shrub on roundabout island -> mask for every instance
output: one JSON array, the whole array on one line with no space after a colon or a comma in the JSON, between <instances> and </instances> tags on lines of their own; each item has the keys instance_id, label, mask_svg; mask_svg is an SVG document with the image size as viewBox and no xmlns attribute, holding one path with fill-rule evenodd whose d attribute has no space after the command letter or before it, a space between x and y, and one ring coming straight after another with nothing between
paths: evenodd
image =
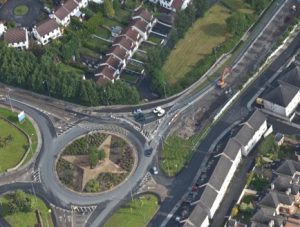
<instances>
[{"instance_id":1,"label":"shrub on roundabout island","mask_svg":"<svg viewBox=\"0 0 300 227\"><path fill-rule=\"evenodd\" d=\"M29 10L28 6L24 5L18 5L18 6L14 8L13 12L15 16L23 16L27 14Z\"/></svg>"},{"instance_id":2,"label":"shrub on roundabout island","mask_svg":"<svg viewBox=\"0 0 300 227\"><path fill-rule=\"evenodd\" d=\"M74 141L64 149L56 165L56 169L59 180L66 186L71 189L80 192L84 192L93 193L108 190L122 182L130 173L134 165L134 156L132 147L125 141L119 137L113 135L97 132L98 133L89 134Z\"/></svg>"}]
</instances>

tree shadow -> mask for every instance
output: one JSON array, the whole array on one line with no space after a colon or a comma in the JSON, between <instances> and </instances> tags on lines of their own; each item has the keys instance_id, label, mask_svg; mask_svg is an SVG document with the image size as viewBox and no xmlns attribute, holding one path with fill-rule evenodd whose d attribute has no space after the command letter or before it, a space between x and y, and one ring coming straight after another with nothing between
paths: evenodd
<instances>
[{"instance_id":1,"label":"tree shadow","mask_svg":"<svg viewBox=\"0 0 300 227\"><path fill-rule=\"evenodd\" d=\"M222 24L215 23L211 23L211 24L204 25L202 28L202 29L207 35L216 37L219 36L224 36L226 32L226 25Z\"/></svg>"}]
</instances>

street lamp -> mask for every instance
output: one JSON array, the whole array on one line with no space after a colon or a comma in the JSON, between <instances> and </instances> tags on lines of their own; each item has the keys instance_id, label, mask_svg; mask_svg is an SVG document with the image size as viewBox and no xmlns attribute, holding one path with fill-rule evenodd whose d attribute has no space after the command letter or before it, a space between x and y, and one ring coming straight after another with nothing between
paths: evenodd
<instances>
[{"instance_id":1,"label":"street lamp","mask_svg":"<svg viewBox=\"0 0 300 227\"><path fill-rule=\"evenodd\" d=\"M45 80L44 79L43 84L45 84L47 88L48 96L51 97L50 94L48 83L48 82L49 81Z\"/></svg>"},{"instance_id":2,"label":"street lamp","mask_svg":"<svg viewBox=\"0 0 300 227\"><path fill-rule=\"evenodd\" d=\"M13 89L8 88L8 92L7 97L8 97L11 109L12 113L13 111L14 113L11 101L10 94L9 93L14 90L11 90Z\"/></svg>"}]
</instances>

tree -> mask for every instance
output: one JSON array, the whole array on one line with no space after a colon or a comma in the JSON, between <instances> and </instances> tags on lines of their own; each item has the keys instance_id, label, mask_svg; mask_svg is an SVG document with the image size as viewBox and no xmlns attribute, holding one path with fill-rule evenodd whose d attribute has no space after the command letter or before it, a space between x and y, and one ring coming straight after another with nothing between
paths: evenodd
<instances>
[{"instance_id":1,"label":"tree","mask_svg":"<svg viewBox=\"0 0 300 227\"><path fill-rule=\"evenodd\" d=\"M100 186L99 181L95 180L91 180L86 184L85 189L85 191L88 192L98 192L100 190Z\"/></svg>"},{"instance_id":2,"label":"tree","mask_svg":"<svg viewBox=\"0 0 300 227\"><path fill-rule=\"evenodd\" d=\"M113 7L116 13L118 14L118 12L119 12L121 8L120 1L118 0L113 0Z\"/></svg>"},{"instance_id":3,"label":"tree","mask_svg":"<svg viewBox=\"0 0 300 227\"><path fill-rule=\"evenodd\" d=\"M21 190L17 190L12 196L9 202L10 206L9 204L10 209L14 212L19 211L24 212L28 212L32 210L33 208L33 202L32 200L25 192ZM16 205L11 205L14 204Z\"/></svg>"},{"instance_id":4,"label":"tree","mask_svg":"<svg viewBox=\"0 0 300 227\"><path fill-rule=\"evenodd\" d=\"M106 16L110 18L115 16L115 11L113 7L112 0L104 0L104 4L103 2L104 8L104 12Z\"/></svg>"},{"instance_id":5,"label":"tree","mask_svg":"<svg viewBox=\"0 0 300 227\"><path fill-rule=\"evenodd\" d=\"M249 22L249 18L243 13L237 12L232 15L234 16L229 17L227 20L227 27L230 33L234 34L235 35L239 35L243 33L248 28Z\"/></svg>"},{"instance_id":6,"label":"tree","mask_svg":"<svg viewBox=\"0 0 300 227\"><path fill-rule=\"evenodd\" d=\"M106 152L105 154L104 150L101 149L98 153L98 159L101 160L105 159L106 155Z\"/></svg>"},{"instance_id":7,"label":"tree","mask_svg":"<svg viewBox=\"0 0 300 227\"><path fill-rule=\"evenodd\" d=\"M206 12L208 8L208 4L207 0L196 0L198 1L193 1L194 7L195 5L196 13L196 18L203 17L205 12Z\"/></svg>"},{"instance_id":8,"label":"tree","mask_svg":"<svg viewBox=\"0 0 300 227\"><path fill-rule=\"evenodd\" d=\"M89 154L89 158L90 168L93 168L97 165L98 161L98 155L97 150L93 149L94 150L90 150Z\"/></svg>"}]
</instances>

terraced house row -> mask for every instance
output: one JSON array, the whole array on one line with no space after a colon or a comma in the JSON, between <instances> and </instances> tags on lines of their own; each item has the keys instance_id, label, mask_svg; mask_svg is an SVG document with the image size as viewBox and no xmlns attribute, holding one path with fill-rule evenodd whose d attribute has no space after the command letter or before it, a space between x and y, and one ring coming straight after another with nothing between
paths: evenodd
<instances>
[{"instance_id":1,"label":"terraced house row","mask_svg":"<svg viewBox=\"0 0 300 227\"><path fill-rule=\"evenodd\" d=\"M118 80L120 75L122 71L126 66L127 63L133 55L138 48L142 42L147 40L150 33L157 20L148 10L144 9L138 9L134 14L130 23L128 27L124 28L121 32L115 39L110 50L106 54L106 58L103 63L101 63L95 72L94 76L95 76L96 83L101 85Z\"/></svg>"},{"instance_id":2,"label":"terraced house row","mask_svg":"<svg viewBox=\"0 0 300 227\"><path fill-rule=\"evenodd\" d=\"M247 121L243 124L241 128L233 138L230 138L223 151L223 152L216 156L219 158L213 171L207 182L200 186L199 194L200 194L199 200L195 201L190 205L196 205L189 217L183 222L185 222L184 226L198 226L205 227L209 226L210 222L213 218L223 199L231 181L242 159L242 155L246 157L268 130L266 116L260 111L256 110Z\"/></svg>"}]
</instances>

